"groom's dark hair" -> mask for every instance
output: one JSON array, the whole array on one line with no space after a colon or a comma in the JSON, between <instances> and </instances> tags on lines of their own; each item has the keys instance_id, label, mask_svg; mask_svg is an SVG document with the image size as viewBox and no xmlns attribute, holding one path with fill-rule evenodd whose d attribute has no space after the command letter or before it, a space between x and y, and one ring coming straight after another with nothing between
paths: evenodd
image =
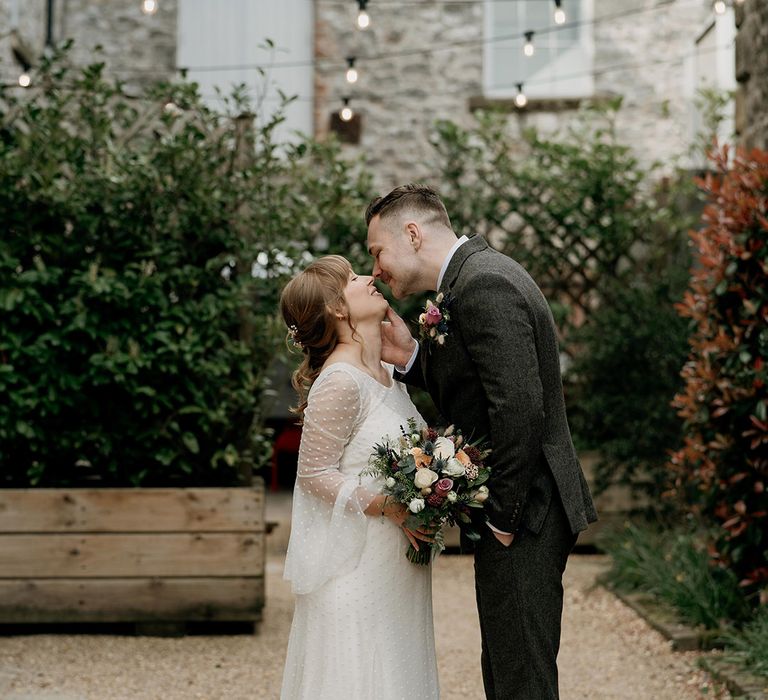
<instances>
[{"instance_id":1,"label":"groom's dark hair","mask_svg":"<svg viewBox=\"0 0 768 700\"><path fill-rule=\"evenodd\" d=\"M438 223L452 229L451 223L446 209L437 192L428 186L416 184L407 184L397 187L385 196L373 199L368 206L365 213L366 226L377 215L384 219L394 216L406 211L412 211L420 214L425 217L428 223Z\"/></svg>"}]
</instances>

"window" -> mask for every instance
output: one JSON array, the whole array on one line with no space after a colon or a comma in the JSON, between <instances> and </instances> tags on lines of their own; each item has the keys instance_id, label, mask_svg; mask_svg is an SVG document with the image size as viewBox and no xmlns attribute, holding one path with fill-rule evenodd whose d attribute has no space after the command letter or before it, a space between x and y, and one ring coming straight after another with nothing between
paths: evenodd
<instances>
[{"instance_id":1,"label":"window","mask_svg":"<svg viewBox=\"0 0 768 700\"><path fill-rule=\"evenodd\" d=\"M715 15L708 21L695 40L694 51L686 60L691 89L692 106L691 139L694 143L710 137L706 113L721 99L736 89L735 49L734 44L736 28L733 10L729 7L723 15ZM733 99L728 99L718 110L723 118L718 129L717 137L720 144L733 142L735 104ZM702 152L694 157L694 166L707 167L707 160Z\"/></svg>"},{"instance_id":2,"label":"window","mask_svg":"<svg viewBox=\"0 0 768 700\"><path fill-rule=\"evenodd\" d=\"M555 4L553 0L485 0L485 37L484 84L486 97L510 97L516 95L518 83L523 83L526 95L530 98L548 99L590 97L594 92L593 63L592 0L562 0L562 7L566 14L567 22L560 28L554 21ZM533 43L535 48L533 56L528 57L523 54L524 33L528 31L534 31Z\"/></svg>"}]
</instances>

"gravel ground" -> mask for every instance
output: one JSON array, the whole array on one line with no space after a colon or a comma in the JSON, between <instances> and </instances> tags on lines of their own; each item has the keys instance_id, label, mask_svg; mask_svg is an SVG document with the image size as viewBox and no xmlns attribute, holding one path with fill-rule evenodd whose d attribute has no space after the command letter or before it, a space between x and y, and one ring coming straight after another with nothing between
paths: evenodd
<instances>
[{"instance_id":1,"label":"gravel ground","mask_svg":"<svg viewBox=\"0 0 768 700\"><path fill-rule=\"evenodd\" d=\"M291 591L281 579L283 557L273 552L268 558L267 607L259 635L193 636L182 638L159 638L94 635L40 635L0 637L0 699L5 700L176 700L198 698L209 700L249 700L277 698L292 609ZM690 700L702 698L731 698L726 692L714 687L706 674L695 667L696 653L672 653L666 641L612 595L594 585L595 577L606 564L604 557L576 555L570 559L565 581L566 595L560 663L562 700ZM434 602L441 684L444 700L484 700L479 665L480 637L474 605L472 559L464 556L443 556L437 561L434 574Z\"/></svg>"}]
</instances>

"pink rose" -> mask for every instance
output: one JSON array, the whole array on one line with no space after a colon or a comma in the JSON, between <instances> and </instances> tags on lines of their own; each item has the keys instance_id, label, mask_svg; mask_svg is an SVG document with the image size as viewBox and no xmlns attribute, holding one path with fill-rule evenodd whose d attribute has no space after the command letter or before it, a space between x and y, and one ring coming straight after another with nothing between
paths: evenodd
<instances>
[{"instance_id":1,"label":"pink rose","mask_svg":"<svg viewBox=\"0 0 768 700\"><path fill-rule=\"evenodd\" d=\"M437 306L431 305L426 312L425 325L430 326L437 325L442 318L442 314Z\"/></svg>"},{"instance_id":2,"label":"pink rose","mask_svg":"<svg viewBox=\"0 0 768 700\"><path fill-rule=\"evenodd\" d=\"M435 483L434 488L436 494L443 496L447 494L453 487L454 483L450 478L442 478Z\"/></svg>"}]
</instances>

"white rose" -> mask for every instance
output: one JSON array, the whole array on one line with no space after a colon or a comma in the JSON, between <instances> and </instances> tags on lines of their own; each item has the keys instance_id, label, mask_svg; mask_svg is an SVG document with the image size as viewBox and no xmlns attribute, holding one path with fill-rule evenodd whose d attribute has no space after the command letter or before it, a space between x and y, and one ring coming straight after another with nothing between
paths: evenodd
<instances>
[{"instance_id":1,"label":"white rose","mask_svg":"<svg viewBox=\"0 0 768 700\"><path fill-rule=\"evenodd\" d=\"M451 457L448 461L446 465L442 470L442 473L447 476L454 477L459 477L464 475L466 471L465 466L455 458Z\"/></svg>"},{"instance_id":2,"label":"white rose","mask_svg":"<svg viewBox=\"0 0 768 700\"><path fill-rule=\"evenodd\" d=\"M439 304L443 301L444 296L442 292L441 292L437 295L436 299L436 303Z\"/></svg>"},{"instance_id":3,"label":"white rose","mask_svg":"<svg viewBox=\"0 0 768 700\"><path fill-rule=\"evenodd\" d=\"M410 501L408 508L413 514L421 512L425 506L425 500L420 498L415 498Z\"/></svg>"},{"instance_id":4,"label":"white rose","mask_svg":"<svg viewBox=\"0 0 768 700\"><path fill-rule=\"evenodd\" d=\"M425 313L421 313L419 317L419 323L423 325L426 321L426 315Z\"/></svg>"},{"instance_id":5,"label":"white rose","mask_svg":"<svg viewBox=\"0 0 768 700\"><path fill-rule=\"evenodd\" d=\"M420 443L421 437L418 433L415 433L411 435L411 442L414 444L418 444L419 441Z\"/></svg>"},{"instance_id":6,"label":"white rose","mask_svg":"<svg viewBox=\"0 0 768 700\"><path fill-rule=\"evenodd\" d=\"M487 486L483 485L478 488L478 489L473 495L472 497L475 502L482 503L488 499L489 493Z\"/></svg>"},{"instance_id":7,"label":"white rose","mask_svg":"<svg viewBox=\"0 0 768 700\"><path fill-rule=\"evenodd\" d=\"M455 453L455 447L452 441L445 437L438 437L435 442L434 456L439 459L448 459L453 457Z\"/></svg>"},{"instance_id":8,"label":"white rose","mask_svg":"<svg viewBox=\"0 0 768 700\"><path fill-rule=\"evenodd\" d=\"M392 477L388 477L385 482L387 487L390 488L394 487L396 483L396 480Z\"/></svg>"},{"instance_id":9,"label":"white rose","mask_svg":"<svg viewBox=\"0 0 768 700\"><path fill-rule=\"evenodd\" d=\"M457 498L457 494L453 491L449 491L446 497L448 501L452 503L456 502Z\"/></svg>"},{"instance_id":10,"label":"white rose","mask_svg":"<svg viewBox=\"0 0 768 700\"><path fill-rule=\"evenodd\" d=\"M418 469L415 475L414 482L415 486L420 489L428 488L439 478L437 473L427 468Z\"/></svg>"}]
</instances>

